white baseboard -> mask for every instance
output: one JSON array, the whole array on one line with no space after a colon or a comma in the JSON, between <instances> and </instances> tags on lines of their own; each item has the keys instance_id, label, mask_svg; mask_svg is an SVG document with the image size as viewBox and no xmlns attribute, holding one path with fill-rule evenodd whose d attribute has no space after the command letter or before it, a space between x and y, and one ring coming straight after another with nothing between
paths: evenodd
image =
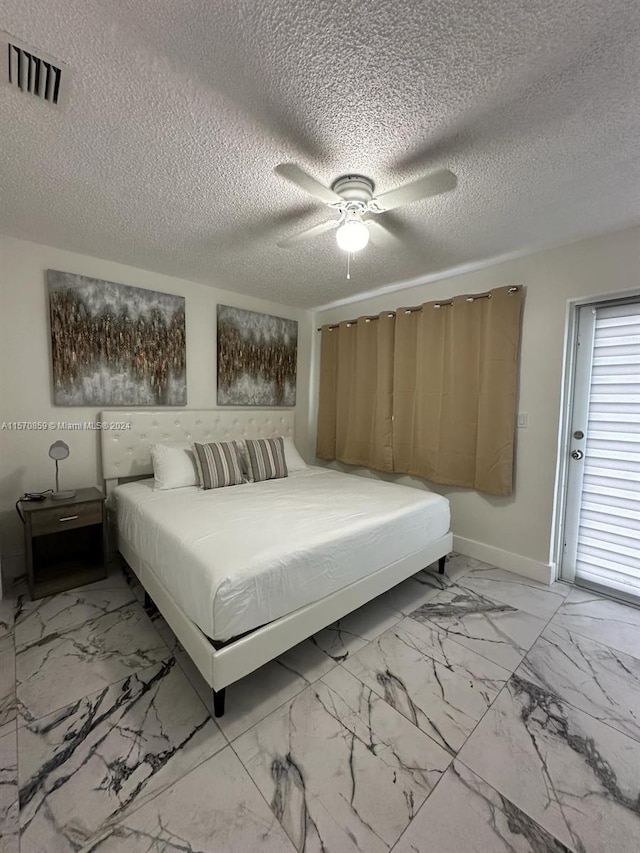
<instances>
[{"instance_id":1,"label":"white baseboard","mask_svg":"<svg viewBox=\"0 0 640 853\"><path fill-rule=\"evenodd\" d=\"M555 565L536 561L530 558L473 540L453 535L453 547L456 552L542 583L549 584L555 581Z\"/></svg>"}]
</instances>

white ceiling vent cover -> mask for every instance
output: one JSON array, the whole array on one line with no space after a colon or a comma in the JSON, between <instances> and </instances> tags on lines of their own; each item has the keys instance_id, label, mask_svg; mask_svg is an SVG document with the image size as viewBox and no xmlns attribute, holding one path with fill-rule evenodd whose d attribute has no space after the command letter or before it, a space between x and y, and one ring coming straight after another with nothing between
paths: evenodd
<instances>
[{"instance_id":1,"label":"white ceiling vent cover","mask_svg":"<svg viewBox=\"0 0 640 853\"><path fill-rule=\"evenodd\" d=\"M6 33L0 33L0 78L4 83L58 107L66 103L70 80L70 69L66 65L42 52L28 46Z\"/></svg>"}]
</instances>

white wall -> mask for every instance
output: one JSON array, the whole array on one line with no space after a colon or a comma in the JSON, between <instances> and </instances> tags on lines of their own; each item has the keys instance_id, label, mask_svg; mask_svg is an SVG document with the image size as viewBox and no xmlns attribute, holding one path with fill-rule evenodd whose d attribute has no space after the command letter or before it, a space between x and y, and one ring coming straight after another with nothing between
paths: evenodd
<instances>
[{"instance_id":1,"label":"white wall","mask_svg":"<svg viewBox=\"0 0 640 853\"><path fill-rule=\"evenodd\" d=\"M478 292L510 284L520 284L526 287L521 353L519 411L529 413L528 428L517 431L515 494L508 498L488 497L470 490L431 486L451 500L452 527L460 551L541 579L549 574L550 552L566 308L568 299L640 288L640 228L634 228L467 273L316 313L317 325L460 294ZM317 333L314 340L312 392L314 403L317 399L317 373L319 338ZM398 476L399 481L423 487L421 481Z\"/></svg>"},{"instance_id":2,"label":"white wall","mask_svg":"<svg viewBox=\"0 0 640 853\"><path fill-rule=\"evenodd\" d=\"M186 298L187 362L187 405L191 408L216 408L216 304L221 303L298 320L298 374L296 420L297 443L302 454L312 458L308 436L310 355L312 320L310 312L243 296L219 289L0 235L0 421L96 421L100 408L53 407L52 395L48 317L48 298L44 272L50 268L180 295ZM15 500L27 490L40 491L54 486L54 467L46 452L55 439L67 440L72 454L61 466L61 486L66 489L101 484L97 432L16 432L4 430L0 432L0 514L2 566L5 577L21 573L23 564L22 526L14 510Z\"/></svg>"}]
</instances>

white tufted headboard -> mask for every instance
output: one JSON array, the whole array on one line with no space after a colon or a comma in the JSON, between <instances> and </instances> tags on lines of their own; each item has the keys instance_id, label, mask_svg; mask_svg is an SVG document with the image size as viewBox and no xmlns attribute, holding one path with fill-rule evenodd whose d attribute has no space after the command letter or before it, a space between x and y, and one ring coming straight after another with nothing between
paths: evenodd
<instances>
[{"instance_id":1,"label":"white tufted headboard","mask_svg":"<svg viewBox=\"0 0 640 853\"><path fill-rule=\"evenodd\" d=\"M240 440L246 438L265 438L283 435L294 438L294 412L290 410L268 410L262 409L240 410L220 409L198 410L179 409L151 410L146 409L137 411L111 410L101 412L101 424L113 424L113 428L102 428L100 432L103 477L109 492L110 481L132 477L140 477L153 473L149 446L164 441L178 442Z\"/></svg>"}]
</instances>

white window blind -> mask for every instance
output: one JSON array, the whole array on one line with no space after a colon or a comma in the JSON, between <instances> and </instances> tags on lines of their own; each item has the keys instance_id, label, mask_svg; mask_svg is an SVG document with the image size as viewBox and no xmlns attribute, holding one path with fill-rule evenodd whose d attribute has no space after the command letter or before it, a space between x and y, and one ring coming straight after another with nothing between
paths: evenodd
<instances>
[{"instance_id":1,"label":"white window blind","mask_svg":"<svg viewBox=\"0 0 640 853\"><path fill-rule=\"evenodd\" d=\"M640 302L597 309L596 313L584 473L576 559L576 577L635 595L640 595Z\"/></svg>"}]
</instances>

